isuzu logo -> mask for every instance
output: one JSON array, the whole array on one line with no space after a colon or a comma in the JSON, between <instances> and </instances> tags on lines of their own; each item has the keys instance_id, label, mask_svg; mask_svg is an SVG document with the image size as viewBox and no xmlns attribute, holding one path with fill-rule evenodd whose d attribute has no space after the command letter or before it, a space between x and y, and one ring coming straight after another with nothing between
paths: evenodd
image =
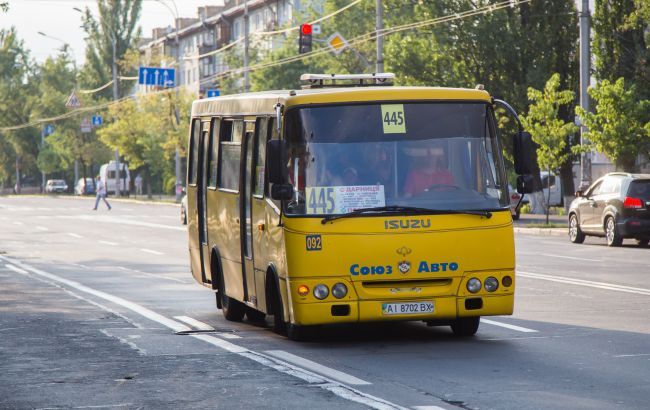
<instances>
[{"instance_id":1,"label":"isuzu logo","mask_svg":"<svg viewBox=\"0 0 650 410\"><path fill-rule=\"evenodd\" d=\"M404 229L416 229L429 228L431 225L430 219L409 219L405 220L386 220L384 223L385 229L389 230Z\"/></svg>"}]
</instances>

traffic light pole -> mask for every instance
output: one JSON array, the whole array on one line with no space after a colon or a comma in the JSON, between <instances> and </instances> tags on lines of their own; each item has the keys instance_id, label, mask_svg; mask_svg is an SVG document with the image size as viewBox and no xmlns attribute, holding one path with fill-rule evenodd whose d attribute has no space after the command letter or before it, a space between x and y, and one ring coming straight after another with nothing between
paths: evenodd
<instances>
[{"instance_id":1,"label":"traffic light pole","mask_svg":"<svg viewBox=\"0 0 650 410\"><path fill-rule=\"evenodd\" d=\"M590 21L589 0L582 0L582 5L579 16L580 36L580 107L586 111L589 111L589 97L587 92L590 81ZM591 184L591 152L581 152L580 185L580 189L585 189ZM580 143L582 147L589 143L584 136L587 131L587 129L581 120L580 127Z\"/></svg>"},{"instance_id":2,"label":"traffic light pole","mask_svg":"<svg viewBox=\"0 0 650 410\"><path fill-rule=\"evenodd\" d=\"M250 89L249 74L248 66L249 64L249 18L247 0L245 0L244 3L244 91L248 93Z\"/></svg>"},{"instance_id":3,"label":"traffic light pole","mask_svg":"<svg viewBox=\"0 0 650 410\"><path fill-rule=\"evenodd\" d=\"M376 51L377 55L376 64L376 72L380 73L384 72L383 49L383 37L380 33L383 28L383 17L382 0L376 0L376 45L377 49Z\"/></svg>"}]
</instances>

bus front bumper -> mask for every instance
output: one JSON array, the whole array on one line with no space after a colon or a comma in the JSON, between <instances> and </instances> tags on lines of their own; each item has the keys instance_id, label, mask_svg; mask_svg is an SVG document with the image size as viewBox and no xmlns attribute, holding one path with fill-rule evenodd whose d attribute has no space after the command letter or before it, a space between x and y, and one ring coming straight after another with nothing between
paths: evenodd
<instances>
[{"instance_id":1,"label":"bus front bumper","mask_svg":"<svg viewBox=\"0 0 650 410\"><path fill-rule=\"evenodd\" d=\"M422 299L394 300L371 300L306 303L296 303L293 312L293 323L297 325L314 325L359 322L373 322L390 320L395 321L447 321L462 317L502 315L512 315L514 303L514 294L503 294L501 295L482 295L467 297L439 297ZM419 309L418 305L423 307L424 313L412 312ZM411 310L411 313L399 313L403 310L407 311Z\"/></svg>"}]
</instances>

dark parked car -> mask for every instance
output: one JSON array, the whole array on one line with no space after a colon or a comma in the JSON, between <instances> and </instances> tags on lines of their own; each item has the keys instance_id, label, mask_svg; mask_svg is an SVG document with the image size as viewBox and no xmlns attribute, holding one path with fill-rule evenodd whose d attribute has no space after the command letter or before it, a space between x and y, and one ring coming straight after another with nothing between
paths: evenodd
<instances>
[{"instance_id":1,"label":"dark parked car","mask_svg":"<svg viewBox=\"0 0 650 410\"><path fill-rule=\"evenodd\" d=\"M587 235L605 237L608 246L620 246L624 238L635 238L640 246L647 246L650 241L650 174L609 173L597 180L584 192L576 191L576 199L571 203L569 211L569 236L571 241L575 243L582 243Z\"/></svg>"}]
</instances>

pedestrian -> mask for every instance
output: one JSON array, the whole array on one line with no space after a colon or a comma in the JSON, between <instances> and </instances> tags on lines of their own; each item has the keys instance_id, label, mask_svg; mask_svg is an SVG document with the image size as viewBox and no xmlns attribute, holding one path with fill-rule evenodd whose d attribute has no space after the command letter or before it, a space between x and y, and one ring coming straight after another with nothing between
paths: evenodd
<instances>
[{"instance_id":1,"label":"pedestrian","mask_svg":"<svg viewBox=\"0 0 650 410\"><path fill-rule=\"evenodd\" d=\"M107 192L105 183L102 181L100 176L98 175L96 179L97 179L96 188L96 201L93 210L97 210L97 209L100 199L102 199L108 208L108 211L112 209L106 198L106 196Z\"/></svg>"},{"instance_id":2,"label":"pedestrian","mask_svg":"<svg viewBox=\"0 0 650 410\"><path fill-rule=\"evenodd\" d=\"M136 196L138 195L142 195L142 185L143 181L141 176L142 175L138 174L135 179Z\"/></svg>"}]
</instances>

